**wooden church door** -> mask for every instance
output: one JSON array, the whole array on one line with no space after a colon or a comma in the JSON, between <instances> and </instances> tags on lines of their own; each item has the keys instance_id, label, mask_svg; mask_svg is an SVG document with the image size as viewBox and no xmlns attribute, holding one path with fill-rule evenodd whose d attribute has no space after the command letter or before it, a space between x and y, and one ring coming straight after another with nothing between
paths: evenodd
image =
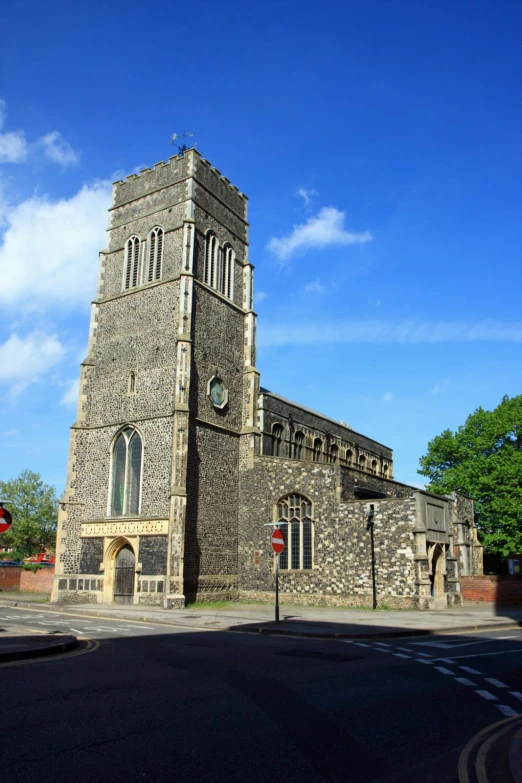
<instances>
[{"instance_id":1,"label":"wooden church door","mask_svg":"<svg viewBox=\"0 0 522 783\"><path fill-rule=\"evenodd\" d=\"M114 602L122 604L131 604L134 596L135 566L135 555L131 546L127 544L118 553L115 564L114 597Z\"/></svg>"}]
</instances>

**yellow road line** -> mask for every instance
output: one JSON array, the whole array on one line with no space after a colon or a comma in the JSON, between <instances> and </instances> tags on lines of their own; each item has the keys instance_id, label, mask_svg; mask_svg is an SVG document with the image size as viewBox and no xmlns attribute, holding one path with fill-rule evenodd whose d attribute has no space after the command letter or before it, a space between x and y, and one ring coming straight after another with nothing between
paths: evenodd
<instances>
[{"instance_id":1,"label":"yellow road line","mask_svg":"<svg viewBox=\"0 0 522 783\"><path fill-rule=\"evenodd\" d=\"M490 725L486 727L476 734L464 747L459 758L458 769L459 783L470 783L470 778L468 774L468 766L471 753L478 747L480 756L481 742L485 745L488 741L488 735L497 728L501 730L492 737L500 736L504 731L504 726L506 731L510 729L512 725L518 721L522 720L521 716L514 716Z\"/></svg>"},{"instance_id":2,"label":"yellow road line","mask_svg":"<svg viewBox=\"0 0 522 783\"><path fill-rule=\"evenodd\" d=\"M57 660L82 655L88 653L93 652L100 647L100 642L86 637L77 637L79 641L86 641L86 646L80 650L74 649L68 652L47 655L42 657L16 661L16 660L3 663L0 663L0 668L33 664L51 663Z\"/></svg>"}]
</instances>

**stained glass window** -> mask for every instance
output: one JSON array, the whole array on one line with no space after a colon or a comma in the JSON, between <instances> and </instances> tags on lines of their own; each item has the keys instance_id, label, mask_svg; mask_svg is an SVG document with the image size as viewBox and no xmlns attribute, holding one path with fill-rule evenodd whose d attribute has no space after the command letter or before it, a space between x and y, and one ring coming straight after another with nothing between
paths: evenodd
<instances>
[{"instance_id":1,"label":"stained glass window","mask_svg":"<svg viewBox=\"0 0 522 783\"><path fill-rule=\"evenodd\" d=\"M118 436L113 447L112 460L112 483L111 516L139 515L142 462L142 440L137 431L127 426Z\"/></svg>"},{"instance_id":2,"label":"stained glass window","mask_svg":"<svg viewBox=\"0 0 522 783\"><path fill-rule=\"evenodd\" d=\"M290 569L295 570L310 570L313 566L313 535L312 504L307 498L298 494L290 494L280 500L277 506L278 521L285 540L285 548L280 556L279 566L282 571Z\"/></svg>"}]
</instances>

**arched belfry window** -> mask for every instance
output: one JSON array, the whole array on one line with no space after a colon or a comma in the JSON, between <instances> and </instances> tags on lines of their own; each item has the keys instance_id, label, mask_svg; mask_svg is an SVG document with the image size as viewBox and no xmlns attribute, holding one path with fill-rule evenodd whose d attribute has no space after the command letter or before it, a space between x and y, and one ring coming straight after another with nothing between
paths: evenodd
<instances>
[{"instance_id":1,"label":"arched belfry window","mask_svg":"<svg viewBox=\"0 0 522 783\"><path fill-rule=\"evenodd\" d=\"M151 230L148 239L148 251L147 278L142 282L150 282L161 279L163 252L163 247L164 233L162 227L156 227Z\"/></svg>"},{"instance_id":2,"label":"arched belfry window","mask_svg":"<svg viewBox=\"0 0 522 783\"><path fill-rule=\"evenodd\" d=\"M141 488L142 460L143 445L139 434L133 427L126 427L117 437L114 443L112 453L111 473L112 479L110 514L112 516L139 515Z\"/></svg>"},{"instance_id":3,"label":"arched belfry window","mask_svg":"<svg viewBox=\"0 0 522 783\"><path fill-rule=\"evenodd\" d=\"M217 284L218 248L218 244L216 235L212 231L208 231L206 236L205 253L204 278L204 282L208 285L214 288L217 288L216 282Z\"/></svg>"},{"instance_id":4,"label":"arched belfry window","mask_svg":"<svg viewBox=\"0 0 522 783\"><path fill-rule=\"evenodd\" d=\"M293 453L294 459L298 460L302 459L304 436L303 432L299 431L295 433L294 440L294 448Z\"/></svg>"},{"instance_id":5,"label":"arched belfry window","mask_svg":"<svg viewBox=\"0 0 522 783\"><path fill-rule=\"evenodd\" d=\"M359 458L359 466L361 470L364 470L365 468L366 461L366 457L362 454Z\"/></svg>"},{"instance_id":6,"label":"arched belfry window","mask_svg":"<svg viewBox=\"0 0 522 783\"><path fill-rule=\"evenodd\" d=\"M223 248L223 271L222 292L228 299L233 299L234 257L234 252L230 244L226 243Z\"/></svg>"},{"instance_id":7,"label":"arched belfry window","mask_svg":"<svg viewBox=\"0 0 522 783\"><path fill-rule=\"evenodd\" d=\"M312 505L307 498L299 494L291 494L282 498L277 505L277 517L285 542L285 548L280 555L279 567L283 570L310 570L313 566L313 528Z\"/></svg>"},{"instance_id":8,"label":"arched belfry window","mask_svg":"<svg viewBox=\"0 0 522 783\"><path fill-rule=\"evenodd\" d=\"M316 438L314 441L313 448L313 461L316 462L320 462L321 460L322 446L322 442L320 438Z\"/></svg>"},{"instance_id":9,"label":"arched belfry window","mask_svg":"<svg viewBox=\"0 0 522 783\"><path fill-rule=\"evenodd\" d=\"M279 424L275 424L272 429L272 456L276 457L280 457L282 439L283 435L283 427Z\"/></svg>"},{"instance_id":10,"label":"arched belfry window","mask_svg":"<svg viewBox=\"0 0 522 783\"><path fill-rule=\"evenodd\" d=\"M127 240L125 247L125 260L124 283L124 290L126 290L138 286L139 276L140 248L140 240L138 236L134 235Z\"/></svg>"},{"instance_id":11,"label":"arched belfry window","mask_svg":"<svg viewBox=\"0 0 522 783\"><path fill-rule=\"evenodd\" d=\"M332 444L330 448L330 462L335 465L338 461L338 457L339 453L338 447L336 444Z\"/></svg>"},{"instance_id":12,"label":"arched belfry window","mask_svg":"<svg viewBox=\"0 0 522 783\"><path fill-rule=\"evenodd\" d=\"M383 475L384 477L388 477L389 475L389 468L387 464L386 463L383 467Z\"/></svg>"}]
</instances>

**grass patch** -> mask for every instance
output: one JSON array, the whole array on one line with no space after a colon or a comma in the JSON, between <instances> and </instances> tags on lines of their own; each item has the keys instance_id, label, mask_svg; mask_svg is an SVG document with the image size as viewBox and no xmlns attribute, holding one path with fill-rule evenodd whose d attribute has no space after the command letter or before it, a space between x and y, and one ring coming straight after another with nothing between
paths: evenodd
<instances>
[{"instance_id":1,"label":"grass patch","mask_svg":"<svg viewBox=\"0 0 522 783\"><path fill-rule=\"evenodd\" d=\"M246 599L235 601L199 601L192 603L187 603L185 609L204 611L214 610L218 611L227 610L231 610L247 606L267 609L273 609L274 604L268 602L250 601ZM348 610L369 612L378 611L401 611L385 604L378 605L376 611L370 605L344 606L327 606L323 604L317 604L309 603L305 604L295 603L280 600L280 607L291 608L295 610L318 609L332 611L344 611Z\"/></svg>"}]
</instances>

